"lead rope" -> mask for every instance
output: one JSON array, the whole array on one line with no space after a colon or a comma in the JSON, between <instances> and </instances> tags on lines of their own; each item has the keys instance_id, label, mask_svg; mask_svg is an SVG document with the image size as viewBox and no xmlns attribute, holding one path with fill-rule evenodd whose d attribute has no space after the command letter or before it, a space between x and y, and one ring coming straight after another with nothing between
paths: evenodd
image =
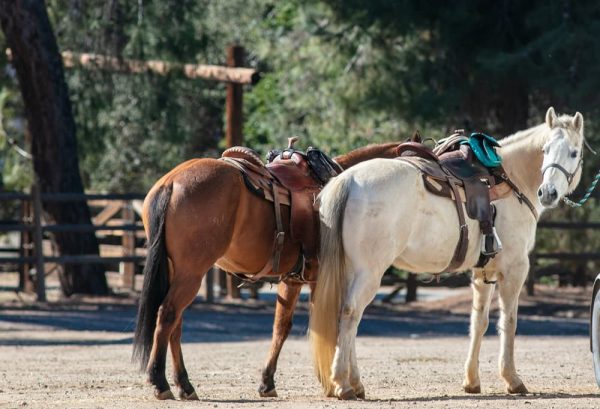
<instances>
[{"instance_id":1,"label":"lead rope","mask_svg":"<svg viewBox=\"0 0 600 409\"><path fill-rule=\"evenodd\" d=\"M578 208L583 206L587 201L596 187L600 179L600 170L599 170L590 186L587 190L583 198L576 202L574 202L568 198L566 196L562 199L565 204L574 208Z\"/></svg>"}]
</instances>

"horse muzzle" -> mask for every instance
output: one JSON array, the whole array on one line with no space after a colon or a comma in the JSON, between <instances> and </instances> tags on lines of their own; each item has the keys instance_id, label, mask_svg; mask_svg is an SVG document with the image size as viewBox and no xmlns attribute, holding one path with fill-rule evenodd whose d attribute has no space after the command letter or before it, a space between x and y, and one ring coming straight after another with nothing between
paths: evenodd
<instances>
[{"instance_id":1,"label":"horse muzzle","mask_svg":"<svg viewBox=\"0 0 600 409\"><path fill-rule=\"evenodd\" d=\"M550 183L546 183L541 185L537 192L539 200L543 207L549 208L553 208L557 206L559 197L558 192L554 184Z\"/></svg>"}]
</instances>

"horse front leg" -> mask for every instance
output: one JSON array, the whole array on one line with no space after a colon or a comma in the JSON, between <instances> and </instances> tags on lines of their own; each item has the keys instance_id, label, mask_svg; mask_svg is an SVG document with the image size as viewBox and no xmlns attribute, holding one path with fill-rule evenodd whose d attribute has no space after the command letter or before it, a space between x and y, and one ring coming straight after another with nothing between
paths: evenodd
<instances>
[{"instance_id":1,"label":"horse front leg","mask_svg":"<svg viewBox=\"0 0 600 409\"><path fill-rule=\"evenodd\" d=\"M288 283L283 281L278 284L278 292L274 320L271 346L265 366L262 372L262 381L258 390L261 397L278 397L274 381L274 375L276 371L278 358L284 343L288 336L291 330L293 316L302 285L298 283Z\"/></svg>"},{"instance_id":2,"label":"horse front leg","mask_svg":"<svg viewBox=\"0 0 600 409\"><path fill-rule=\"evenodd\" d=\"M499 359L499 365L500 375L506 383L507 392L513 394L523 394L529 392L517 374L514 359L514 344L517 322L518 301L520 293L526 278L529 267L528 261L524 261L510 269L498 283L499 289L499 295L500 317L498 325L501 341L501 349Z\"/></svg>"},{"instance_id":3,"label":"horse front leg","mask_svg":"<svg viewBox=\"0 0 600 409\"><path fill-rule=\"evenodd\" d=\"M463 388L466 393L481 393L479 370L479 357L482 338L487 330L489 323L489 309L493 292L495 287L494 284L486 284L483 279L481 270L477 270L473 272L473 280L471 286L473 290L473 296L470 326L470 345L467 359L465 365L465 378L463 382Z\"/></svg>"}]
</instances>

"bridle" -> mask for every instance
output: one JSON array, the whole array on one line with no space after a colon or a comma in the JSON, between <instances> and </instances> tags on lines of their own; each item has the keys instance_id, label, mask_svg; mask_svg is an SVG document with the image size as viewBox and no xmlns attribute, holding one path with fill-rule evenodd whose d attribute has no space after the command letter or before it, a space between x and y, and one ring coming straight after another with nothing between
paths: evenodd
<instances>
[{"instance_id":1,"label":"bridle","mask_svg":"<svg viewBox=\"0 0 600 409\"><path fill-rule=\"evenodd\" d=\"M557 163L551 163L545 166L542 170L542 177L543 177L546 171L551 168L555 168L562 172L563 174L566 178L569 186L570 186L576 174L579 170L582 165L583 160L581 156L580 159L574 171L572 172L567 171L563 166Z\"/></svg>"}]
</instances>

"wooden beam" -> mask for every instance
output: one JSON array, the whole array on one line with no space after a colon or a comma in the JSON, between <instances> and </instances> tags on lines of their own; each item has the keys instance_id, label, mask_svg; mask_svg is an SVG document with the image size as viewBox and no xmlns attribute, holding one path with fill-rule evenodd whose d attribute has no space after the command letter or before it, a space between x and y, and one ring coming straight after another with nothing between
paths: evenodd
<instances>
[{"instance_id":1,"label":"wooden beam","mask_svg":"<svg viewBox=\"0 0 600 409\"><path fill-rule=\"evenodd\" d=\"M107 223L111 218L121 210L124 205L123 201L114 201L109 204L96 216L92 218L92 223L95 225L103 225Z\"/></svg>"},{"instance_id":2,"label":"wooden beam","mask_svg":"<svg viewBox=\"0 0 600 409\"><path fill-rule=\"evenodd\" d=\"M243 144L243 135L242 131L243 121L243 88L240 84L230 83L227 86L226 109L226 143L227 147L240 146ZM227 51L227 65L233 69L244 64L244 48L240 46L230 46Z\"/></svg>"},{"instance_id":3,"label":"wooden beam","mask_svg":"<svg viewBox=\"0 0 600 409\"><path fill-rule=\"evenodd\" d=\"M120 58L92 53L79 53L68 51L62 51L63 64L65 68L83 68L87 69L136 74L143 73L151 73L162 75L179 74L191 79L202 79L241 84L256 84L261 77L255 69L239 67L234 68L214 65L198 64L187 64L173 63L160 60L140 60ZM11 50L7 48L6 53L9 61L12 57Z\"/></svg>"}]
</instances>

